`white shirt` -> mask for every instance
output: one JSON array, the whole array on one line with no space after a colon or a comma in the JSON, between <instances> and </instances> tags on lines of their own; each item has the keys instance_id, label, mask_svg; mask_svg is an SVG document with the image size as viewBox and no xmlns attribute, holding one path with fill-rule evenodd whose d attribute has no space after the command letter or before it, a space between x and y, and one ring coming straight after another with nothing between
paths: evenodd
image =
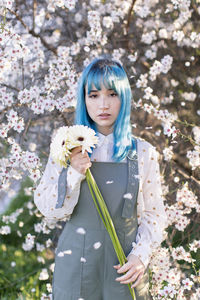
<instances>
[{"instance_id":1,"label":"white shirt","mask_svg":"<svg viewBox=\"0 0 200 300\"><path fill-rule=\"evenodd\" d=\"M131 252L140 258L144 265L147 267L153 250L160 244L163 239L163 231L167 224L167 220L162 197L160 174L158 160L158 154L153 146L147 142L140 139L138 139L138 156L139 182L139 187L137 203L138 231L136 237L136 241L132 244L133 248ZM34 202L40 211L49 221L64 220L72 214L74 208L78 201L81 182L85 177L70 166L67 173L67 194L62 208L55 209L57 198L58 178L63 167L58 166L50 157L41 180L34 194ZM99 133L99 141L91 156L91 161L112 162L113 134L106 136Z\"/></svg>"}]
</instances>

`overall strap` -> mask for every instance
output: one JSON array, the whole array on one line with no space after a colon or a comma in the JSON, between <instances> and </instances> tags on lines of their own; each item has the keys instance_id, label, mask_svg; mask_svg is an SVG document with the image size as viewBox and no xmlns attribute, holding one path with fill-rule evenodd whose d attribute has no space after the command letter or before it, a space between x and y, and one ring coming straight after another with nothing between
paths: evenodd
<instances>
[{"instance_id":1,"label":"overall strap","mask_svg":"<svg viewBox=\"0 0 200 300\"><path fill-rule=\"evenodd\" d=\"M62 208L66 195L67 183L67 173L68 165L67 168L63 168L59 176L58 181L58 196L55 208L57 209L58 208Z\"/></svg>"},{"instance_id":2,"label":"overall strap","mask_svg":"<svg viewBox=\"0 0 200 300\"><path fill-rule=\"evenodd\" d=\"M124 204L122 212L122 217L125 218L131 218L133 214L134 209L137 199L138 191L139 187L138 164L137 145L137 140L135 137L134 141L135 145L135 149L132 145L132 149L130 149L127 157L128 159L127 163L128 167L128 181L126 194L124 195L125 201L124 199Z\"/></svg>"}]
</instances>

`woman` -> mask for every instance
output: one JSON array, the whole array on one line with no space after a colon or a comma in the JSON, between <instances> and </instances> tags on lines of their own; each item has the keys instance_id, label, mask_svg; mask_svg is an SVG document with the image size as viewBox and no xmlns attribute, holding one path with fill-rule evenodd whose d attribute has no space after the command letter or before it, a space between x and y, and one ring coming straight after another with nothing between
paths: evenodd
<instances>
[{"instance_id":1,"label":"woman","mask_svg":"<svg viewBox=\"0 0 200 300\"><path fill-rule=\"evenodd\" d=\"M87 125L96 131L99 138L98 144L90 156L86 153L82 154L81 147L73 148L65 185L67 189L65 199L60 206L58 193L62 194L58 183L62 169L49 158L43 177L35 192L35 202L38 208L48 219L57 220L65 219L70 216L59 239L56 253L53 286L53 300L60 300L123 300L132 300L127 284L130 283L135 289L137 300L144 300L149 299L148 288L148 266L152 250L161 243L163 230L165 226L166 217L161 195L160 177L156 151L149 143L132 137L130 121L131 95L130 85L126 74L120 63L106 58L97 58L84 69L79 84L76 114L76 124ZM123 266L119 266L110 238L99 216L90 194L85 178L86 169L90 167L110 212L120 241L127 257L127 262Z\"/></svg>"}]
</instances>

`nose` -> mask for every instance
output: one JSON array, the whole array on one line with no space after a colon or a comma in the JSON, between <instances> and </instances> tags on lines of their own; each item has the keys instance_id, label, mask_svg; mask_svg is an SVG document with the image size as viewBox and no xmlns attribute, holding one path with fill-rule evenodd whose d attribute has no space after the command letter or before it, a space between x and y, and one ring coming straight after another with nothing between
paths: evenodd
<instances>
[{"instance_id":1,"label":"nose","mask_svg":"<svg viewBox=\"0 0 200 300\"><path fill-rule=\"evenodd\" d=\"M99 108L103 110L105 110L109 108L109 101L105 95L102 95L99 100Z\"/></svg>"}]
</instances>

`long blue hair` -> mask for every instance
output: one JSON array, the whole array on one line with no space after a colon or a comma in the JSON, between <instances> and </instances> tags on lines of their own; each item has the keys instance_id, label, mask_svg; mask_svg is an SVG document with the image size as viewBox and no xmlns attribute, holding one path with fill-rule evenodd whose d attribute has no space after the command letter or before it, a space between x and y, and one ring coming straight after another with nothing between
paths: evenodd
<instances>
[{"instance_id":1,"label":"long blue hair","mask_svg":"<svg viewBox=\"0 0 200 300\"><path fill-rule=\"evenodd\" d=\"M114 161L121 161L127 156L128 152L131 147L135 147L131 134L130 114L131 108L131 101L132 95L130 86L128 78L126 73L124 69L120 63L114 60L106 58L96 58L84 69L78 85L78 95L76 111L75 122L77 124L85 125L93 129L98 133L96 126L94 122L88 114L85 102L85 91L86 83L88 86L88 93L89 95L93 84L100 91L102 83L107 89L111 89L115 91L118 95L120 99L121 103L120 111L116 120L114 124L113 132L114 138L113 157Z\"/></svg>"}]
</instances>

